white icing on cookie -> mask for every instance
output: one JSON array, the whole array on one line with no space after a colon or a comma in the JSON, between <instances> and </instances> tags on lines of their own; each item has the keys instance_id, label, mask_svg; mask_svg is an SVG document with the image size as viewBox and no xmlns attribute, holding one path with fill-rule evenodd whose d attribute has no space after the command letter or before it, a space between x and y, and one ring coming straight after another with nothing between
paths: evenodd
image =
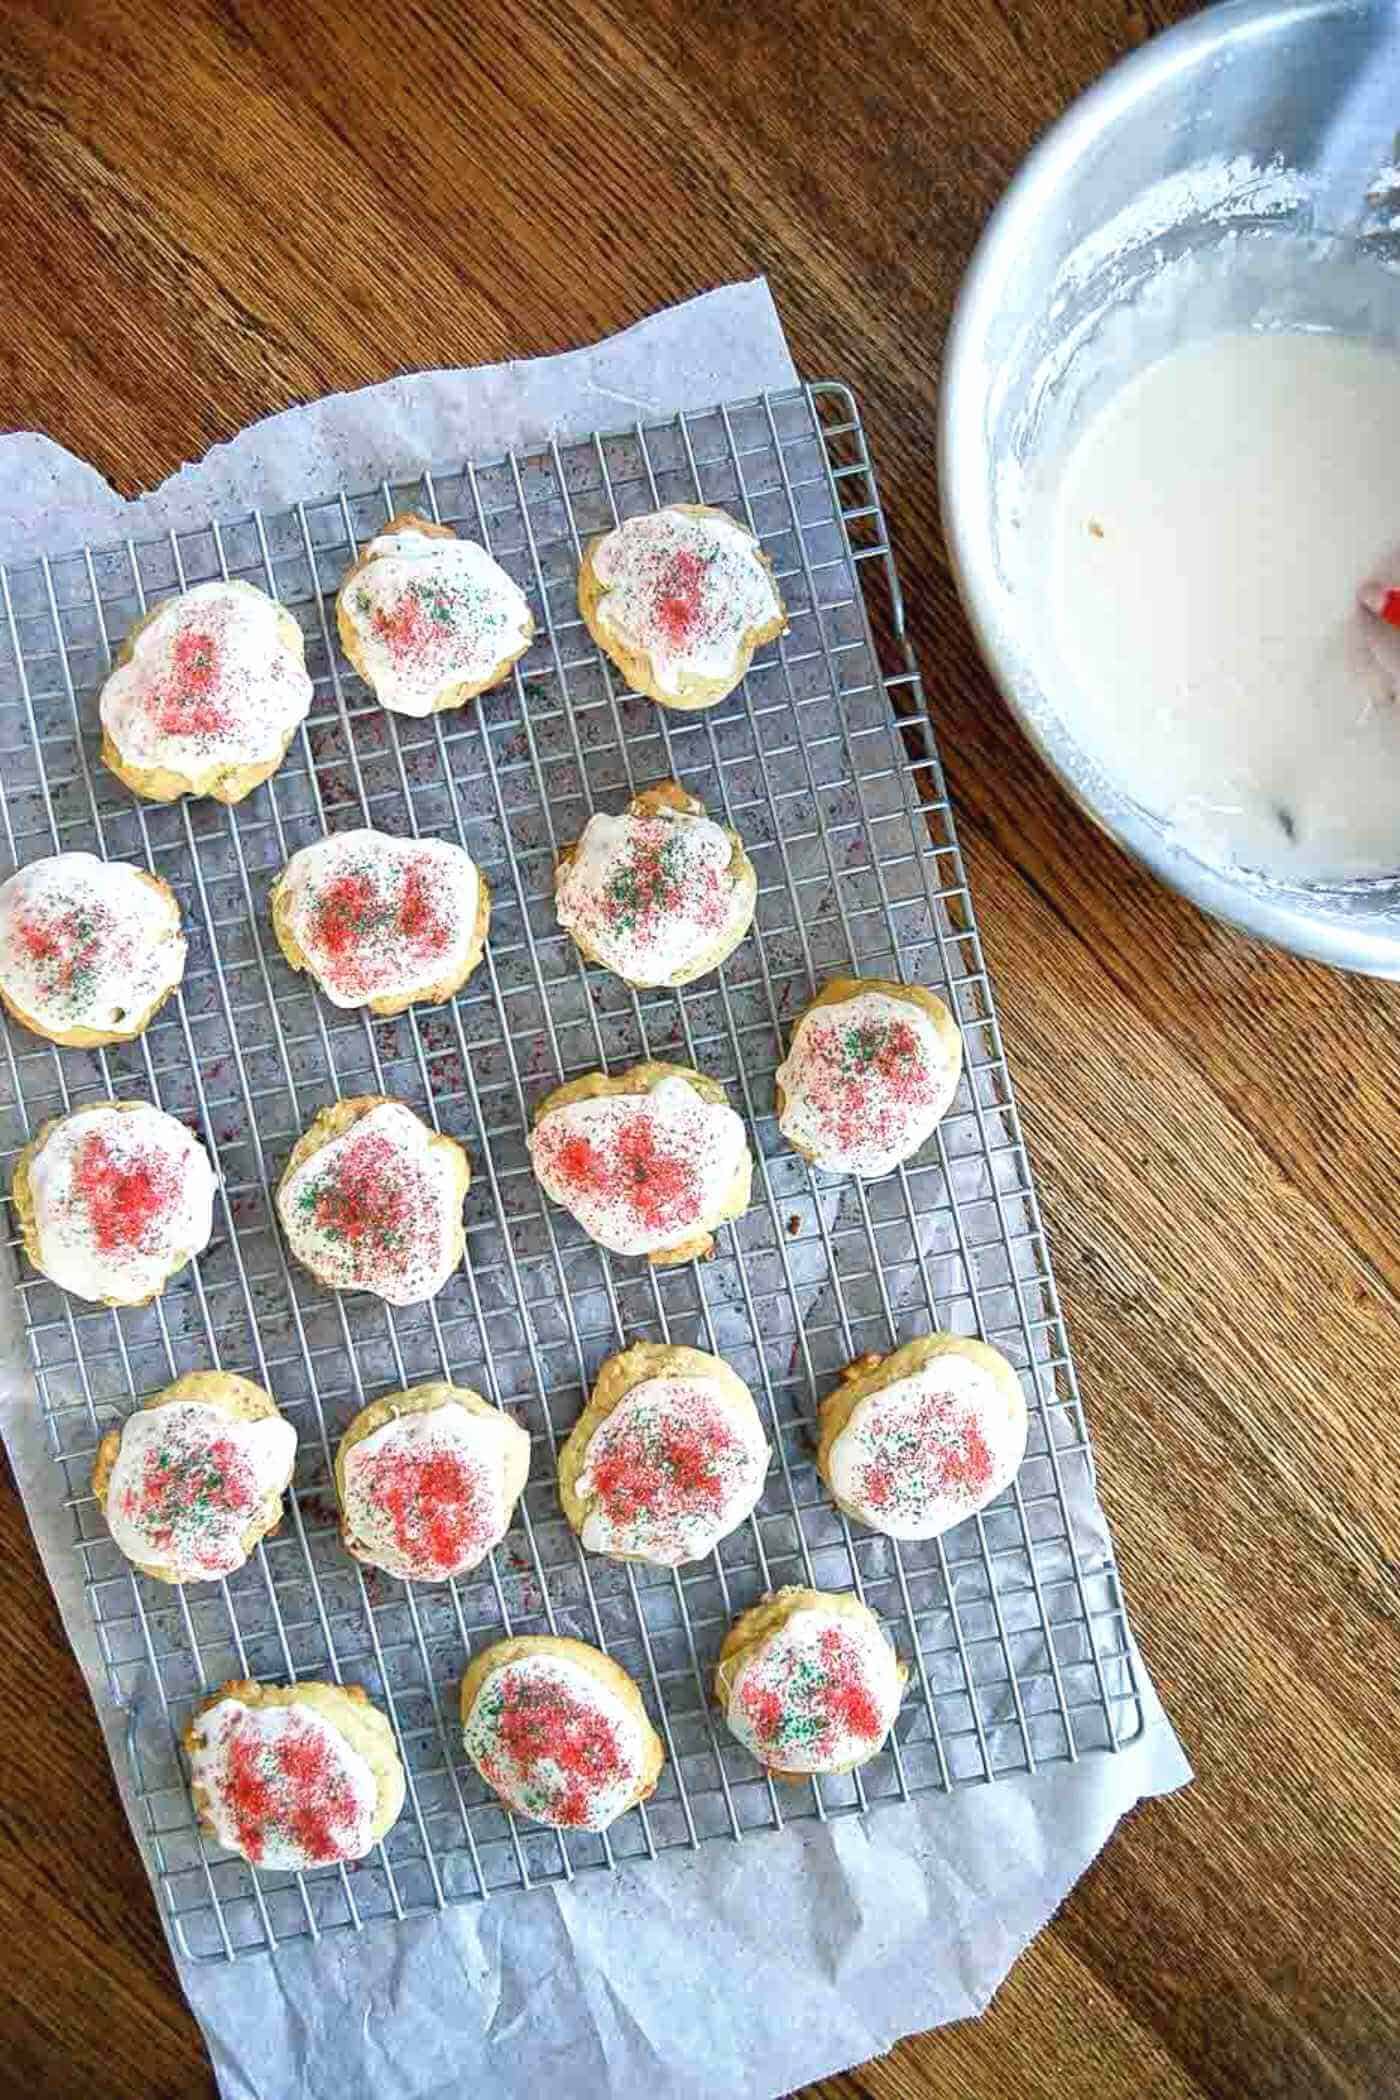
<instances>
[{"instance_id":1,"label":"white icing on cookie","mask_svg":"<svg viewBox=\"0 0 1400 2100\"><path fill-rule=\"evenodd\" d=\"M285 616L272 599L250 587L215 580L162 603L136 637L131 659L111 672L100 697L101 722L122 760L142 768L161 768L198 780L223 767L268 764L279 758L290 734L308 713L314 691L299 648L289 647L280 625Z\"/></svg>"},{"instance_id":2,"label":"white icing on cookie","mask_svg":"<svg viewBox=\"0 0 1400 2100\"><path fill-rule=\"evenodd\" d=\"M105 1517L113 1539L128 1558L144 1566L165 1569L183 1581L220 1578L242 1565L246 1557L243 1540L271 1495L280 1495L290 1479L297 1441L294 1427L281 1416L248 1420L203 1403L184 1401L139 1410L123 1423L119 1450L107 1484Z\"/></svg>"},{"instance_id":3,"label":"white icing on cookie","mask_svg":"<svg viewBox=\"0 0 1400 2100\"><path fill-rule=\"evenodd\" d=\"M522 1440L529 1449L525 1432L500 1411L483 1414L452 1401L433 1409L408 1411L355 1442L344 1455L342 1507L349 1551L405 1580L444 1580L474 1569L507 1533L513 1504L507 1493L507 1469Z\"/></svg>"},{"instance_id":4,"label":"white icing on cookie","mask_svg":"<svg viewBox=\"0 0 1400 2100\"><path fill-rule=\"evenodd\" d=\"M298 1871L325 1864L360 1859L370 1850L377 1791L375 1776L368 1762L324 1716L305 1705L251 1707L231 1696L221 1700L195 1721L196 1746L191 1757L191 1779L204 1795L203 1811L221 1845L264 1869Z\"/></svg>"},{"instance_id":5,"label":"white icing on cookie","mask_svg":"<svg viewBox=\"0 0 1400 2100\"><path fill-rule=\"evenodd\" d=\"M926 1539L943 1532L991 1502L1014 1477L1024 1456L1027 1428L1024 1408L1009 1409L1003 1385L982 1365L950 1352L857 1402L828 1453L827 1470L833 1494L874 1528L895 1538Z\"/></svg>"},{"instance_id":6,"label":"white icing on cookie","mask_svg":"<svg viewBox=\"0 0 1400 2100\"><path fill-rule=\"evenodd\" d=\"M206 1246L211 1235L215 1175L203 1146L180 1121L144 1102L124 1110L106 1102L76 1111L53 1128L29 1163L28 1175L42 1269L51 1280L85 1300L139 1303L161 1291L170 1275Z\"/></svg>"},{"instance_id":7,"label":"white icing on cookie","mask_svg":"<svg viewBox=\"0 0 1400 2100\"><path fill-rule=\"evenodd\" d=\"M292 1251L323 1280L342 1290L368 1290L399 1306L431 1299L446 1282L461 1256L461 1214L451 1154L433 1144L430 1129L402 1103L383 1102L366 1112L343 1134L324 1143L281 1183L276 1200Z\"/></svg>"},{"instance_id":8,"label":"white icing on cookie","mask_svg":"<svg viewBox=\"0 0 1400 2100\"><path fill-rule=\"evenodd\" d=\"M542 1115L530 1133L529 1148L533 1169L547 1193L576 1217L593 1239L616 1254L637 1255L677 1245L698 1234L718 1215L747 1155L743 1122L727 1104L708 1102L681 1076L666 1076L644 1094L618 1094L575 1101Z\"/></svg>"},{"instance_id":9,"label":"white icing on cookie","mask_svg":"<svg viewBox=\"0 0 1400 2100\"><path fill-rule=\"evenodd\" d=\"M339 1008L352 1008L373 999L398 1000L460 977L472 945L480 893L478 871L464 848L447 841L397 837L360 827L315 841L292 856L279 882L280 911L291 934L328 998Z\"/></svg>"},{"instance_id":10,"label":"white icing on cookie","mask_svg":"<svg viewBox=\"0 0 1400 2100\"><path fill-rule=\"evenodd\" d=\"M786 1098L779 1125L783 1135L827 1170L872 1178L889 1173L927 1140L953 1099L958 1085L959 1062L950 1058L929 1017L915 1004L882 992L862 991L849 999L811 1009L798 1022L787 1057L775 1074Z\"/></svg>"},{"instance_id":11,"label":"white icing on cookie","mask_svg":"<svg viewBox=\"0 0 1400 2100\"><path fill-rule=\"evenodd\" d=\"M638 1796L648 1766L649 1729L640 1715L571 1658L537 1651L490 1670L479 1686L464 1725L464 1747L483 1778L517 1813L557 1827L603 1830Z\"/></svg>"},{"instance_id":12,"label":"white icing on cookie","mask_svg":"<svg viewBox=\"0 0 1400 2100\"><path fill-rule=\"evenodd\" d=\"M725 830L706 816L662 808L651 814L592 815L556 887L556 906L560 924L631 984L648 988L687 978L703 958L738 937L752 912L752 894L730 874L733 845Z\"/></svg>"},{"instance_id":13,"label":"white icing on cookie","mask_svg":"<svg viewBox=\"0 0 1400 2100\"><path fill-rule=\"evenodd\" d=\"M187 947L174 899L136 869L124 863L107 863L86 852L54 855L28 864L0 885L0 986L13 1005L52 1034L80 1030L108 1033L131 1027L182 981Z\"/></svg>"},{"instance_id":14,"label":"white icing on cookie","mask_svg":"<svg viewBox=\"0 0 1400 2100\"><path fill-rule=\"evenodd\" d=\"M807 1604L793 1611L779 1630L749 1653L731 1679L726 1719L733 1734L762 1764L790 1772L832 1772L865 1760L881 1746L894 1722L902 1695L902 1681L893 1647L873 1616L863 1618Z\"/></svg>"},{"instance_id":15,"label":"white icing on cookie","mask_svg":"<svg viewBox=\"0 0 1400 2100\"><path fill-rule=\"evenodd\" d=\"M782 607L775 584L752 535L732 519L669 508L629 519L602 538L592 550L592 570L605 589L594 615L602 631L631 652L649 657L654 684L663 692L679 697L685 680L714 680L734 675L747 633L781 618Z\"/></svg>"},{"instance_id":16,"label":"white icing on cookie","mask_svg":"<svg viewBox=\"0 0 1400 2100\"><path fill-rule=\"evenodd\" d=\"M532 638L533 626L527 599L506 571L475 541L434 536L409 527L371 540L364 565L343 585L339 603L353 629L365 677L383 706L407 716L426 717L445 688L482 682L504 662L520 655Z\"/></svg>"},{"instance_id":17,"label":"white icing on cookie","mask_svg":"<svg viewBox=\"0 0 1400 2100\"><path fill-rule=\"evenodd\" d=\"M588 1508L580 1537L589 1551L640 1557L672 1567L704 1557L751 1513L762 1492L770 1452L752 1410L734 1405L721 1381L704 1376L682 1375L647 1379L631 1387L589 1438L575 1491Z\"/></svg>"}]
</instances>

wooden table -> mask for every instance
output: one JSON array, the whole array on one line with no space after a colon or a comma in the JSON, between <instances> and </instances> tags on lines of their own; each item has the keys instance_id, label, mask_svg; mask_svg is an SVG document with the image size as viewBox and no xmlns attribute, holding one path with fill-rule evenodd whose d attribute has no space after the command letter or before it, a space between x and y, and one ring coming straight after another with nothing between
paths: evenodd
<instances>
[{"instance_id":1,"label":"wooden table","mask_svg":"<svg viewBox=\"0 0 1400 2100\"><path fill-rule=\"evenodd\" d=\"M489 0L389 10L264 0L11 3L0 48L0 179L8 237L5 420L44 428L133 491L273 408L410 367L534 354L592 338L710 283L767 271L803 372L847 376L863 398L952 784L1142 1646L1200 1773L1190 1792L1134 1816L976 2024L910 2041L821 2093L1045 2100L1392 2094L1400 2083L1400 1782L1396 1756L1400 1255L1394 1227L1400 1079L1397 993L1289 961L1220 931L1155 886L1085 824L1030 755L976 657L951 584L937 526L932 438L939 349L956 283L987 211L1036 134L1107 63L1182 8L1152 0L711 0ZM113 1791L98 1732L12 1493L0 1498L5 1674L0 1930L9 1994L0 2022L5 2091L142 2100L214 2090Z\"/></svg>"}]
</instances>

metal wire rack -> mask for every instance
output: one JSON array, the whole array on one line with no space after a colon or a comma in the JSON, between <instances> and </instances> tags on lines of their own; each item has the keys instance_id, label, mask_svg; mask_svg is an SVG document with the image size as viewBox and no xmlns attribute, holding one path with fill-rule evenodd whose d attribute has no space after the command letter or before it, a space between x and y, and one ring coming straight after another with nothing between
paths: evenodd
<instances>
[{"instance_id":1,"label":"metal wire rack","mask_svg":"<svg viewBox=\"0 0 1400 2100\"><path fill-rule=\"evenodd\" d=\"M845 386L824 382L545 450L0 572L0 843L12 864L79 847L145 864L174 886L192 938L185 988L134 1046L65 1052L7 1025L0 1065L0 1165L45 1118L97 1097L147 1096L188 1121L217 1158L223 1178L211 1248L149 1308L112 1312L71 1299L27 1267L10 1218L10 1242L37 1392L66 1495L112 1696L128 1710L128 1748L157 1879L180 1951L211 1960L633 1860L1119 1748L1143 1723L1117 1575L1094 1496L1092 1459L971 907L857 404ZM96 695L125 630L152 599L216 575L245 577L278 597L303 626L316 701L281 770L239 808L140 803L96 763ZM554 1457L602 1358L633 1339L662 1336L720 1352L756 1390L776 1454L759 1511L706 1562L674 1573L583 1557L557 1505ZM666 1273L609 1258L540 1195L524 1151L530 1107L564 1078L650 1056L677 1056L722 1080L749 1122L758 1163L753 1202L708 1264ZM230 1675L360 1681L393 1719L408 1775L408 1803L386 1843L356 1868L261 1876L203 1843L193 1821L176 1736L195 1699ZM848 1359L940 1326L985 1336L1020 1366L1031 1407L1031 1444L1018 1480L997 1504L939 1540L901 1547L841 1518L814 1472L814 1403ZM290 853L325 830L368 822L386 830L459 837L491 881L495 910L485 963L452 1004L383 1021L333 1010L285 966L269 929L266 891ZM300 1433L298 1469L282 1528L227 1582L172 1590L135 1575L106 1536L88 1482L99 1436L143 1395L208 1364L244 1372L271 1388ZM746 518L772 558L791 614L790 632L719 709L679 717L625 691L589 641L574 600L581 541L621 517L668 500L705 500ZM466 1263L431 1304L402 1310L325 1291L287 1261L269 1196L295 1138L329 1098L371 1090L396 1095L466 1144L474 1160ZM348 1559L338 1542L330 1459L348 1417L382 1391L443 1374L480 1388L528 1427L535 1449L516 1530L477 1575L441 1588L407 1586ZM741 831L760 878L756 928L719 974L677 992L639 995L581 964L551 910L553 857L598 807L672 776ZM633 1673L664 1736L668 1762L657 1794L603 1835L548 1833L507 1816L464 1759L454 1711L468 1653L502 1634L546 1630L597 1642ZM778 1139L772 1077L790 1021L822 979L839 971L903 977L942 989L963 1027L967 1069L953 1111L909 1167L870 1185L815 1174ZM888 1751L848 1777L777 1788L727 1736L708 1703L710 1668L732 1616L785 1580L856 1589L881 1615L914 1674ZM411 506L483 540L528 592L539 635L510 681L459 713L415 723L378 707L337 652L332 597L355 551L393 511Z\"/></svg>"}]
</instances>

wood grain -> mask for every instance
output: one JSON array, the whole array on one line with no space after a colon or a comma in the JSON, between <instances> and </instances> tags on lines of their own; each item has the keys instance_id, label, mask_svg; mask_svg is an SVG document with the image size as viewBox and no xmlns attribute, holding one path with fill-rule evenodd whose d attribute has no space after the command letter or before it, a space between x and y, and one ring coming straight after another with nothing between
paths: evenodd
<instances>
[{"instance_id":1,"label":"wood grain","mask_svg":"<svg viewBox=\"0 0 1400 2100\"><path fill-rule=\"evenodd\" d=\"M34 1L8 6L0 46L0 205L9 229L9 320L0 349L7 419L49 430L128 490L147 484L270 409L410 367L534 354L599 335L714 281L767 271L804 372L849 377L863 398L962 827L1137 1626L1200 1776L1190 1793L1134 1816L977 2023L910 2042L814 2091L947 2100L1294 2100L1391 2094L1400 2084L1400 1778L1396 1762L1400 1253L1393 1224L1400 1099L1397 992L1273 956L1207 923L1140 875L1063 800L997 702L958 610L938 533L931 448L939 348L959 275L992 202L1035 136L1110 61L1183 8L1121 0L709 0L509 0L377 11L316 1ZM214 2091L109 1780L99 1737L12 1492L0 1501L7 1574L0 1607L9 1689L0 1831L0 1927L12 1952L0 2025L7 2090L120 2099Z\"/></svg>"}]
</instances>

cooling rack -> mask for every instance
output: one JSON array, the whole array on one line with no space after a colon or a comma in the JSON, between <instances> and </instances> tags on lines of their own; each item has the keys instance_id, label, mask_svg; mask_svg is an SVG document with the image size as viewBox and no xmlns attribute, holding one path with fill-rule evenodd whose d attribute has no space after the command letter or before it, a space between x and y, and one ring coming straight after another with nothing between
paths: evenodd
<instances>
[{"instance_id":1,"label":"cooling rack","mask_svg":"<svg viewBox=\"0 0 1400 2100\"><path fill-rule=\"evenodd\" d=\"M94 1098L147 1096L191 1123L223 1177L211 1247L148 1309L108 1311L71 1299L27 1267L10 1216L10 1243L31 1363L113 1698L120 1703L149 1854L178 1948L214 1960L661 1854L1116 1750L1143 1722L1117 1574L1094 1494L1092 1458L958 847L857 404L846 386L821 383L503 459L0 572L0 846L11 863L84 848L150 867L178 892L192 941L185 988L134 1046L63 1052L8 1024L0 1064L0 1167L42 1121ZM239 806L140 803L97 764L96 696L125 630L151 600L214 576L242 577L275 594L303 626L316 700L274 780ZM644 1336L719 1352L754 1387L776 1455L758 1512L707 1561L673 1573L583 1556L558 1507L553 1459L604 1356ZM391 1716L409 1779L402 1819L365 1863L303 1875L255 1874L198 1837L177 1732L201 1693L230 1676L326 1676L361 1683ZM678 1058L719 1078L748 1122L758 1162L753 1201L707 1263L664 1273L606 1256L537 1190L524 1148L530 1108L564 1078L649 1057ZM849 1359L938 1327L984 1336L1013 1358L1030 1401L1031 1441L1018 1481L992 1507L936 1541L897 1545L843 1519L814 1472L814 1404ZM335 1011L284 965L267 918L267 889L290 853L324 831L360 824L463 841L492 884L494 922L484 964L453 1003L386 1020ZM143 1395L210 1364L267 1384L300 1433L298 1467L282 1528L228 1581L175 1590L134 1575L107 1537L89 1487L96 1443ZM677 716L622 690L578 619L574 584L586 535L668 499L716 503L747 519L775 563L792 626L719 709ZM336 1093L394 1094L466 1145L474 1161L465 1264L432 1303L402 1310L325 1291L287 1260L269 1198L294 1139ZM349 1416L381 1392L444 1374L489 1394L531 1432L531 1479L510 1538L473 1578L412 1587L349 1560L337 1540L330 1457ZM760 879L755 929L718 974L676 992L638 994L582 964L552 915L552 864L590 814L671 776L741 832ZM597 1642L635 1676L666 1743L658 1793L604 1834L546 1832L506 1814L461 1752L455 1688L469 1653L503 1634L549 1631ZM813 1173L777 1136L772 1079L790 1023L820 982L836 972L906 978L939 989L962 1023L967 1069L940 1132L906 1168L870 1185ZM913 1674L888 1750L855 1774L778 1787L727 1736L707 1698L713 1660L730 1619L768 1589L790 1581L857 1590L881 1616ZM483 540L529 594L539 635L509 682L458 712L419 723L381 710L338 653L333 594L356 549L396 510L412 507Z\"/></svg>"}]
</instances>

